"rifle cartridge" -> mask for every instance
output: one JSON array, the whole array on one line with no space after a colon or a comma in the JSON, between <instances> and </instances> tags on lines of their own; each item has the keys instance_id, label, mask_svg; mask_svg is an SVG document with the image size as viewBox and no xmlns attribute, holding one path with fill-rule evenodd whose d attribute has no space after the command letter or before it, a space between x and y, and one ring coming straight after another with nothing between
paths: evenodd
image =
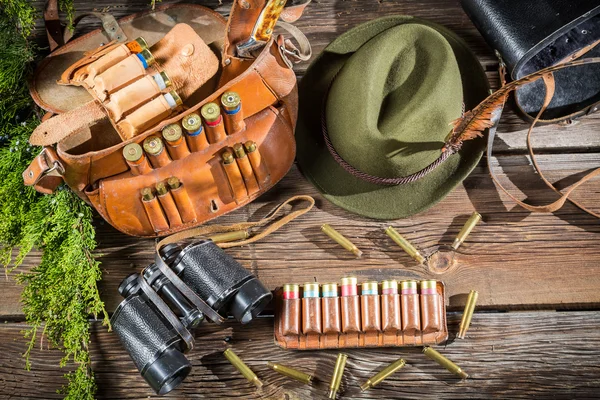
<instances>
[{"instance_id":1,"label":"rifle cartridge","mask_svg":"<svg viewBox=\"0 0 600 400\"><path fill-rule=\"evenodd\" d=\"M374 387L387 378L392 374L405 366L405 361L401 358L389 365L378 373L367 380L364 384L360 386L361 390L364 391Z\"/></svg>"},{"instance_id":2,"label":"rifle cartridge","mask_svg":"<svg viewBox=\"0 0 600 400\"><path fill-rule=\"evenodd\" d=\"M467 300L459 328L459 333L457 334L457 338L464 339L471 322L475 307L478 297L478 292L474 290L471 290L468 296Z\"/></svg>"},{"instance_id":3,"label":"rifle cartridge","mask_svg":"<svg viewBox=\"0 0 600 400\"><path fill-rule=\"evenodd\" d=\"M299 371L295 369L271 362L267 362L267 366L280 374L291 378L306 384L311 384L314 377L312 375Z\"/></svg>"},{"instance_id":4,"label":"rifle cartridge","mask_svg":"<svg viewBox=\"0 0 600 400\"><path fill-rule=\"evenodd\" d=\"M331 399L335 399L338 391L340 387L343 373L347 361L348 355L343 353L339 353L336 362L331 382L329 387L328 398Z\"/></svg>"},{"instance_id":5,"label":"rifle cartridge","mask_svg":"<svg viewBox=\"0 0 600 400\"><path fill-rule=\"evenodd\" d=\"M461 369L460 367L444 356L432 348L430 347L424 347L423 352L427 357L435 361L449 371L462 379L468 378L468 374Z\"/></svg>"},{"instance_id":6,"label":"rifle cartridge","mask_svg":"<svg viewBox=\"0 0 600 400\"><path fill-rule=\"evenodd\" d=\"M481 221L482 217L478 212L474 211L462 228L452 244L452 249L456 250L462 245L468 236L478 223Z\"/></svg>"},{"instance_id":7,"label":"rifle cartridge","mask_svg":"<svg viewBox=\"0 0 600 400\"><path fill-rule=\"evenodd\" d=\"M348 239L329 225L330 224L322 224L321 229L324 233L343 247L347 250L351 252L358 258L360 258L362 254L362 251L358 249L356 245L355 245Z\"/></svg>"},{"instance_id":8,"label":"rifle cartridge","mask_svg":"<svg viewBox=\"0 0 600 400\"><path fill-rule=\"evenodd\" d=\"M226 358L249 382L254 384L258 388L262 388L263 384L259 379L255 373L230 349L226 349L223 354Z\"/></svg>"},{"instance_id":9,"label":"rifle cartridge","mask_svg":"<svg viewBox=\"0 0 600 400\"><path fill-rule=\"evenodd\" d=\"M213 242L218 243L233 242L231 241L242 240L247 239L250 235L247 230L241 230L216 234L209 237Z\"/></svg>"},{"instance_id":10,"label":"rifle cartridge","mask_svg":"<svg viewBox=\"0 0 600 400\"><path fill-rule=\"evenodd\" d=\"M385 233L399 246L412 258L420 264L423 264L426 260L416 248L406 239L396 231L393 227L389 226L389 227L385 229Z\"/></svg>"}]
</instances>

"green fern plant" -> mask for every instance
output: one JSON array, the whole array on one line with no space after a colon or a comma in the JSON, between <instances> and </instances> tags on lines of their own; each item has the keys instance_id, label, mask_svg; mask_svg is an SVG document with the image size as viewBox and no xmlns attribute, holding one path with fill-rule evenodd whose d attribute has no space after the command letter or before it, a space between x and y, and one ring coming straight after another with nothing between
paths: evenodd
<instances>
[{"instance_id":1,"label":"green fern plant","mask_svg":"<svg viewBox=\"0 0 600 400\"><path fill-rule=\"evenodd\" d=\"M33 29L37 13L27 0L0 0L0 112L0 212L0 261L9 272L17 274L17 280L24 285L22 299L26 320L30 327L25 334L30 343L25 354L26 368L31 367L29 356L37 340L44 336L55 346L62 348L65 354L60 365L75 363L76 369L66 375L67 383L62 391L66 399L94 399L96 388L88 347L90 342L89 315L99 316L108 325L108 317L98 292L97 282L102 276L94 251L96 247L95 232L92 223L92 210L70 190L61 187L55 195L43 196L23 184L21 173L41 150L28 144L28 137L40 121L31 111L32 105L27 89L26 80L30 71L29 65L35 56L36 48L27 40ZM18 268L33 248L44 250L40 264L27 273L19 273ZM62 10L73 16L72 0L59 1Z\"/></svg>"}]
</instances>

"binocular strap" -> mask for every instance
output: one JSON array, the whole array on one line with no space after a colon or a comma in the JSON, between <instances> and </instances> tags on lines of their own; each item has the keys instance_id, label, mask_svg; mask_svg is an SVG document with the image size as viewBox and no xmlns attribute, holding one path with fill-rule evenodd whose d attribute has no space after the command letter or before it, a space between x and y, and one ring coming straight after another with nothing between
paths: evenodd
<instances>
[{"instance_id":1,"label":"binocular strap","mask_svg":"<svg viewBox=\"0 0 600 400\"><path fill-rule=\"evenodd\" d=\"M180 321L170 308L154 290L148 284L144 278L140 274L138 281L142 290L152 303L157 307L160 312L169 322L177 332L181 338L185 341L187 350L192 350L194 346L194 340L192 335Z\"/></svg>"}]
</instances>

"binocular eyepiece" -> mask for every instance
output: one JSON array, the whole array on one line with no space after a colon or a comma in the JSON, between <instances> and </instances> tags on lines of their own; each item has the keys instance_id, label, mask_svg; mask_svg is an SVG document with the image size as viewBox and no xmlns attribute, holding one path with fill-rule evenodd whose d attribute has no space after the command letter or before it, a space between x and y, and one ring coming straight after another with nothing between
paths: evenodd
<instances>
[{"instance_id":1,"label":"binocular eyepiece","mask_svg":"<svg viewBox=\"0 0 600 400\"><path fill-rule=\"evenodd\" d=\"M193 339L183 337L181 333L194 329L204 320L205 315L198 306L198 299L220 316L230 315L243 324L250 322L265 308L272 298L271 292L254 276L210 240L203 240L183 248L177 245L167 245L159 251L163 263L179 278L171 280L167 275L172 275L154 263L145 268L142 274L133 274L124 279L119 287L119 292L125 299L120 303L111 319L112 327L143 377L156 393L160 395L168 393L182 382L192 369L184 353L192 349Z\"/></svg>"}]
</instances>

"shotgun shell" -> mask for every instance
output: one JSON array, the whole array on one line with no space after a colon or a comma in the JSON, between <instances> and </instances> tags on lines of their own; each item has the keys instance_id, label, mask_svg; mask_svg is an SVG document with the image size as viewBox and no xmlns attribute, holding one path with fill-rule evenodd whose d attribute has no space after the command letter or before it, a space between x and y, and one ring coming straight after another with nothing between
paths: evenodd
<instances>
[{"instance_id":1,"label":"shotgun shell","mask_svg":"<svg viewBox=\"0 0 600 400\"><path fill-rule=\"evenodd\" d=\"M142 64L144 68L145 69L146 69L150 66L151 66L155 63L155 59L149 49L145 49L140 52L135 54L136 55Z\"/></svg>"},{"instance_id":2,"label":"shotgun shell","mask_svg":"<svg viewBox=\"0 0 600 400\"><path fill-rule=\"evenodd\" d=\"M201 117L196 113L192 113L183 118L182 123L183 126L190 136L194 136L202 132L203 126L202 128Z\"/></svg>"},{"instance_id":3,"label":"shotgun shell","mask_svg":"<svg viewBox=\"0 0 600 400\"><path fill-rule=\"evenodd\" d=\"M420 282L421 294L437 294L437 281L433 280L426 280Z\"/></svg>"},{"instance_id":4,"label":"shotgun shell","mask_svg":"<svg viewBox=\"0 0 600 400\"><path fill-rule=\"evenodd\" d=\"M341 279L341 295L344 296L354 296L358 295L357 284L357 278L355 277L346 277Z\"/></svg>"},{"instance_id":5,"label":"shotgun shell","mask_svg":"<svg viewBox=\"0 0 600 400\"><path fill-rule=\"evenodd\" d=\"M327 284L323 284L322 287L322 297L338 297L338 285L335 283L329 283Z\"/></svg>"},{"instance_id":6,"label":"shotgun shell","mask_svg":"<svg viewBox=\"0 0 600 400\"><path fill-rule=\"evenodd\" d=\"M374 281L370 281L372 282L365 282L361 284L361 295L378 295L378 282Z\"/></svg>"},{"instance_id":7,"label":"shotgun shell","mask_svg":"<svg viewBox=\"0 0 600 400\"><path fill-rule=\"evenodd\" d=\"M161 91L171 86L171 81L167 74L164 71L154 75L152 77L157 84L159 88Z\"/></svg>"},{"instance_id":8,"label":"shotgun shell","mask_svg":"<svg viewBox=\"0 0 600 400\"><path fill-rule=\"evenodd\" d=\"M400 284L401 294L417 294L418 292L418 285L417 281L411 280L407 280L409 281L401 281Z\"/></svg>"},{"instance_id":9,"label":"shotgun shell","mask_svg":"<svg viewBox=\"0 0 600 400\"><path fill-rule=\"evenodd\" d=\"M174 176L167 179L167 183L171 190L173 190L178 188L182 185L181 184L180 180L176 177L175 178Z\"/></svg>"},{"instance_id":10,"label":"shotgun shell","mask_svg":"<svg viewBox=\"0 0 600 400\"><path fill-rule=\"evenodd\" d=\"M340 233L338 232L328 224L323 224L320 229L327 235L347 250L353 253L357 258L361 258L362 252L354 244Z\"/></svg>"},{"instance_id":11,"label":"shotgun shell","mask_svg":"<svg viewBox=\"0 0 600 400\"><path fill-rule=\"evenodd\" d=\"M254 384L256 387L260 388L264 385L259 379L255 373L230 349L226 349L223 354L226 358L249 382Z\"/></svg>"},{"instance_id":12,"label":"shotgun shell","mask_svg":"<svg viewBox=\"0 0 600 400\"><path fill-rule=\"evenodd\" d=\"M444 356L432 348L430 347L424 347L423 352L427 357L435 361L442 366L452 373L461 378L464 379L468 378L468 374L464 372L461 368Z\"/></svg>"},{"instance_id":13,"label":"shotgun shell","mask_svg":"<svg viewBox=\"0 0 600 400\"><path fill-rule=\"evenodd\" d=\"M131 143L123 147L123 155L127 162L136 163L144 156L142 148L139 144L135 143Z\"/></svg>"},{"instance_id":14,"label":"shotgun shell","mask_svg":"<svg viewBox=\"0 0 600 400\"><path fill-rule=\"evenodd\" d=\"M468 296L467 300L459 328L459 333L457 334L457 338L464 339L471 322L475 307L478 297L478 292L474 290L471 290Z\"/></svg>"},{"instance_id":15,"label":"shotgun shell","mask_svg":"<svg viewBox=\"0 0 600 400\"><path fill-rule=\"evenodd\" d=\"M339 353L336 362L331 382L329 387L328 398L331 399L335 399L337 392L340 388L342 377L347 360L348 355L343 353Z\"/></svg>"},{"instance_id":16,"label":"shotgun shell","mask_svg":"<svg viewBox=\"0 0 600 400\"><path fill-rule=\"evenodd\" d=\"M364 391L374 387L384 380L392 374L405 366L406 362L402 359L398 359L398 360L389 365L378 373L372 377L367 380L364 384L360 386L361 390Z\"/></svg>"},{"instance_id":17,"label":"shotgun shell","mask_svg":"<svg viewBox=\"0 0 600 400\"><path fill-rule=\"evenodd\" d=\"M385 229L385 233L397 244L411 257L420 264L423 264L425 261L425 259L420 253L412 244L396 231L393 227L389 226L389 227Z\"/></svg>"},{"instance_id":18,"label":"shotgun shell","mask_svg":"<svg viewBox=\"0 0 600 400\"><path fill-rule=\"evenodd\" d=\"M177 123L173 123L168 125L163 128L162 133L163 138L167 141L168 144L173 144L177 145L182 137L182 130L181 126Z\"/></svg>"},{"instance_id":19,"label":"shotgun shell","mask_svg":"<svg viewBox=\"0 0 600 400\"><path fill-rule=\"evenodd\" d=\"M284 284L283 287L283 299L299 299L300 297L300 288L298 284Z\"/></svg>"},{"instance_id":20,"label":"shotgun shell","mask_svg":"<svg viewBox=\"0 0 600 400\"><path fill-rule=\"evenodd\" d=\"M319 296L319 284L317 283L306 283L304 284L303 297L306 298L318 298Z\"/></svg>"},{"instance_id":21,"label":"shotgun shell","mask_svg":"<svg viewBox=\"0 0 600 400\"><path fill-rule=\"evenodd\" d=\"M204 119L208 125L216 125L221 122L221 117L220 110L219 106L215 103L206 103L201 109L201 114Z\"/></svg>"},{"instance_id":22,"label":"shotgun shell","mask_svg":"<svg viewBox=\"0 0 600 400\"><path fill-rule=\"evenodd\" d=\"M138 38L132 41L126 43L127 48L133 53L139 53L143 51L144 50L148 49L148 45L144 38L142 37L138 37Z\"/></svg>"},{"instance_id":23,"label":"shotgun shell","mask_svg":"<svg viewBox=\"0 0 600 400\"><path fill-rule=\"evenodd\" d=\"M159 155L164 149L164 146L162 141L160 138L153 136L150 137L145 139L143 143L143 147L146 153L150 155L155 156Z\"/></svg>"},{"instance_id":24,"label":"shotgun shell","mask_svg":"<svg viewBox=\"0 0 600 400\"><path fill-rule=\"evenodd\" d=\"M283 375L291 378L306 384L311 384L313 377L312 375L299 371L295 369L278 364L277 363L267 362L267 366L273 370Z\"/></svg>"},{"instance_id":25,"label":"shotgun shell","mask_svg":"<svg viewBox=\"0 0 600 400\"><path fill-rule=\"evenodd\" d=\"M143 188L141 192L143 201L149 201L155 198L151 188L147 187L145 188Z\"/></svg>"},{"instance_id":26,"label":"shotgun shell","mask_svg":"<svg viewBox=\"0 0 600 400\"><path fill-rule=\"evenodd\" d=\"M479 213L475 211L472 214L466 222L453 242L452 246L456 251L460 247L474 228L477 224L481 221L482 217Z\"/></svg>"},{"instance_id":27,"label":"shotgun shell","mask_svg":"<svg viewBox=\"0 0 600 400\"><path fill-rule=\"evenodd\" d=\"M382 281L382 294L398 294L398 282L395 280L386 280Z\"/></svg>"},{"instance_id":28,"label":"shotgun shell","mask_svg":"<svg viewBox=\"0 0 600 400\"><path fill-rule=\"evenodd\" d=\"M241 108L241 100L239 95L235 92L225 92L221 97L221 103L225 112L228 114L234 114L238 112Z\"/></svg>"},{"instance_id":29,"label":"shotgun shell","mask_svg":"<svg viewBox=\"0 0 600 400\"><path fill-rule=\"evenodd\" d=\"M247 230L238 230L240 231L235 231L222 233L209 236L209 239L216 243L223 243L247 239L250 235Z\"/></svg>"},{"instance_id":30,"label":"shotgun shell","mask_svg":"<svg viewBox=\"0 0 600 400\"><path fill-rule=\"evenodd\" d=\"M165 94L164 97L167 102L171 108L172 109L183 104L183 102L179 95L178 95L176 91L172 90L170 92Z\"/></svg>"}]
</instances>

